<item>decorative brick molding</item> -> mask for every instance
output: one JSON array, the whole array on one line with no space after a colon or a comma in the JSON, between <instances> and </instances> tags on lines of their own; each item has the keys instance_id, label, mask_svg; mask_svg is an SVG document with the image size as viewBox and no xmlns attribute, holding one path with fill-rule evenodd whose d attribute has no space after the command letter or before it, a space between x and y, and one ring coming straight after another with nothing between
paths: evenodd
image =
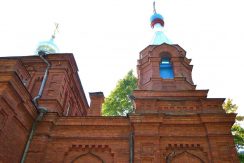
<instances>
[{"instance_id":1,"label":"decorative brick molding","mask_svg":"<svg viewBox=\"0 0 244 163\"><path fill-rule=\"evenodd\" d=\"M204 152L203 147L200 146L200 144L168 144L168 146L166 148L166 153L163 154L166 161L166 163L170 162L168 163L174 162L174 160L177 160L179 162L181 159L185 161L187 160L190 161L202 163L209 163L208 156L207 152Z\"/></svg>"},{"instance_id":2,"label":"decorative brick molding","mask_svg":"<svg viewBox=\"0 0 244 163\"><path fill-rule=\"evenodd\" d=\"M107 145L93 145L89 144L91 145L72 145L65 154L64 157L65 155L64 163L68 163L73 162L75 163L76 160L82 159L82 161L89 162L88 160L90 159L95 160L99 163L113 163L114 158L114 154L112 153L111 148ZM100 162L99 161L100 159Z\"/></svg>"}]
</instances>

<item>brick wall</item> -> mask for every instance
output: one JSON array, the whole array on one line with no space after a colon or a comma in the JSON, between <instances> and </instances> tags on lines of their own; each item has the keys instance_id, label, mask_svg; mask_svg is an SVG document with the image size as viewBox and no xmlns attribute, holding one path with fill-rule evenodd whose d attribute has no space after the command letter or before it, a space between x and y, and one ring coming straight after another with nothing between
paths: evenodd
<instances>
[{"instance_id":1,"label":"brick wall","mask_svg":"<svg viewBox=\"0 0 244 163\"><path fill-rule=\"evenodd\" d=\"M26 85L25 81L29 79L29 75L28 73L18 60L4 59L0 61L0 107L0 162L6 163L11 162L20 162L22 155L33 121L36 116L36 109L31 101L31 96L27 90L25 86Z\"/></svg>"}]
</instances>

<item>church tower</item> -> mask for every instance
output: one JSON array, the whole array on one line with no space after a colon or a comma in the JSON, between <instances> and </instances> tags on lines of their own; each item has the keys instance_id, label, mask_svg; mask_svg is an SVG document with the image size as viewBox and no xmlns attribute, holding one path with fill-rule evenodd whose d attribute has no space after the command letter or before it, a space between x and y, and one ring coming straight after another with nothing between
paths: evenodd
<instances>
[{"instance_id":1,"label":"church tower","mask_svg":"<svg viewBox=\"0 0 244 163\"><path fill-rule=\"evenodd\" d=\"M229 162L239 162L236 154L236 150L230 130L235 120L235 114L226 114L222 107L222 105L225 99L221 98L207 98L208 90L197 90L192 79L192 70L193 66L190 64L191 60L186 57L186 51L178 45L171 42L163 32L164 20L163 16L156 12L154 1L154 12L151 18L151 26L155 33L151 44L140 52L139 59L137 64L138 80L138 89L133 92L133 96L135 113L131 115L134 131L135 149L142 149L135 151L135 162L159 162L162 160L166 163L184 163Z\"/></svg>"}]
</instances>

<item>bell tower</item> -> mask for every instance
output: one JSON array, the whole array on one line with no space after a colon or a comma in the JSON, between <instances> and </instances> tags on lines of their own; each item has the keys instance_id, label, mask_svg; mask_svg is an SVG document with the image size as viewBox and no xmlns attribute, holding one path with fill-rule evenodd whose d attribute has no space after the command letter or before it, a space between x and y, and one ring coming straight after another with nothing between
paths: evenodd
<instances>
[{"instance_id":1,"label":"bell tower","mask_svg":"<svg viewBox=\"0 0 244 163\"><path fill-rule=\"evenodd\" d=\"M165 35L163 31L165 22L163 16L156 11L155 0L153 6L153 14L150 19L150 23L153 30L154 30L154 34L153 39L150 45L141 51L139 58L137 67L138 75L138 88L142 90L157 90L166 91L189 90L194 90L196 87L192 80L192 74L191 76L193 66L190 64L191 60L186 58L186 54L185 50L180 47L179 45L173 44L171 40Z\"/></svg>"},{"instance_id":2,"label":"bell tower","mask_svg":"<svg viewBox=\"0 0 244 163\"><path fill-rule=\"evenodd\" d=\"M134 96L135 112L138 113L165 113L176 114L180 113L184 114L201 113L223 113L222 104L225 99L221 98L207 98L208 90L196 90L196 85L194 85L192 78L192 73L193 65L190 64L191 60L186 57L186 51L178 45L173 43L168 38L163 31L164 25L165 24L163 16L156 12L155 3L154 1L153 8L154 6L153 14L150 19L152 29L154 30L154 36L151 44L141 51L139 57L137 65L138 79L138 89L134 91L133 96Z\"/></svg>"},{"instance_id":3,"label":"bell tower","mask_svg":"<svg viewBox=\"0 0 244 163\"><path fill-rule=\"evenodd\" d=\"M139 89L146 90L156 90L167 91L188 90L195 90L196 86L194 84L192 80L192 70L193 66L190 64L191 60L186 58L186 54L185 50L178 45L171 45L164 43L160 45L150 45L142 51L141 50L140 56L137 67L139 77L138 85Z\"/></svg>"},{"instance_id":4,"label":"bell tower","mask_svg":"<svg viewBox=\"0 0 244 163\"><path fill-rule=\"evenodd\" d=\"M138 89L134 91L133 95L135 103L135 113L170 113L177 114L180 112L185 114L200 113L207 113L211 112L220 113L224 113L224 110L222 108L222 104L225 99L221 98L207 98L208 90L196 90L196 85L194 85L192 78L192 72L193 66L189 63L192 61L186 57L186 51L178 45L174 44L168 44L164 42L160 45L150 45L140 52L139 58L137 66L138 78Z\"/></svg>"},{"instance_id":5,"label":"bell tower","mask_svg":"<svg viewBox=\"0 0 244 163\"><path fill-rule=\"evenodd\" d=\"M178 45L171 42L166 36L163 31L165 22L163 16L156 12L154 1L154 12L150 19L152 27L154 31L154 36L150 45L140 52L139 58L137 63L138 87L133 93L132 97L134 104L134 113L130 114L130 120L134 130L135 152L134 154L135 162L171 162L207 163L218 162L238 162L237 154L231 132L231 127L235 121L235 114L226 114L222 107L225 98L207 98L208 90L197 90L192 79L192 72L193 66L190 64L191 60L186 57L186 51Z\"/></svg>"}]
</instances>

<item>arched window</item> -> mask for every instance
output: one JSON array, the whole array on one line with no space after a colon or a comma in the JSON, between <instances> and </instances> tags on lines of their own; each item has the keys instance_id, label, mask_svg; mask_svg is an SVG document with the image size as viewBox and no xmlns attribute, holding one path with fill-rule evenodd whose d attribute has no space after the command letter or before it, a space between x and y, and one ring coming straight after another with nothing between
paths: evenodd
<instances>
[{"instance_id":1,"label":"arched window","mask_svg":"<svg viewBox=\"0 0 244 163\"><path fill-rule=\"evenodd\" d=\"M160 77L164 79L173 79L174 77L173 69L172 65L170 61L170 58L166 57L162 58L160 65Z\"/></svg>"}]
</instances>

